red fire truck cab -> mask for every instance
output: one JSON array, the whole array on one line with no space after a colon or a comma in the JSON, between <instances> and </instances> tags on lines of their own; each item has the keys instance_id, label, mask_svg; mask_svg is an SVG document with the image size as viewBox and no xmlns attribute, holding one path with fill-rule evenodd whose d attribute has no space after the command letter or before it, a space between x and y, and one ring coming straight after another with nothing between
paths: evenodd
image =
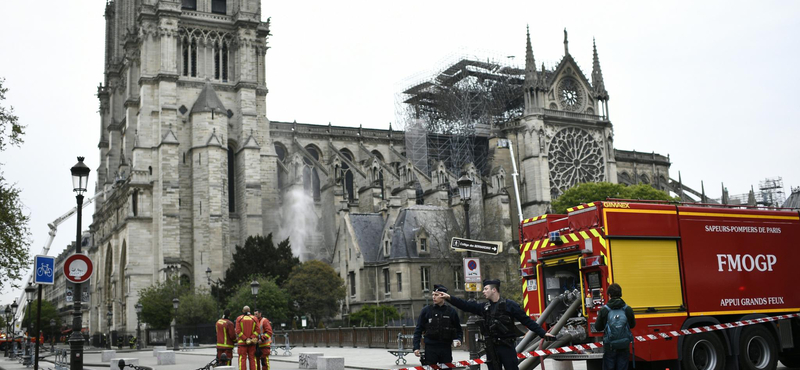
<instances>
[{"instance_id":1,"label":"red fire truck cab","mask_svg":"<svg viewBox=\"0 0 800 370\"><path fill-rule=\"evenodd\" d=\"M565 315L571 315L569 328L574 333L582 330L581 335L572 335L572 343L602 342L603 333L594 331L593 326L599 311L608 300L607 289L611 283L620 283L625 303L633 308L636 318L635 337L712 325L800 312L800 288L794 285L800 281L800 216L799 212L620 201L605 201L585 204L568 210L566 215L546 215L524 220L520 226L520 249L525 311L537 319L550 304L561 305L547 311L546 325L552 327ZM776 369L778 359L787 367L800 367L800 320L795 318L773 322L635 343L635 359L663 367L680 366L681 370ZM565 355L561 358L597 359L597 354ZM580 299L571 313L568 308L570 300ZM599 361L589 361L590 369L597 365Z\"/></svg>"}]
</instances>

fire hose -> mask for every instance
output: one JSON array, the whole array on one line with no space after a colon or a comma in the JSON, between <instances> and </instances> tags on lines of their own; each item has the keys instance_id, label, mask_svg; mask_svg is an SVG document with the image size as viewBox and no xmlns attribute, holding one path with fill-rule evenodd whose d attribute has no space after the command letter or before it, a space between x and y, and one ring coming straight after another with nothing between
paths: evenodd
<instances>
[{"instance_id":1,"label":"fire hose","mask_svg":"<svg viewBox=\"0 0 800 370\"><path fill-rule=\"evenodd\" d=\"M558 334L567 322L574 314L580 306L581 300L579 299L574 299L574 300L564 313L559 320L549 331L550 333ZM521 370L531 370L539 363L540 357L530 357L532 358L527 358L520 363L519 368ZM572 340L572 335L570 334L562 337L547 346L547 348L557 348ZM535 350L538 346L540 341L537 341L529 346L523 351L517 351L518 353L523 352L529 352Z\"/></svg>"}]
</instances>

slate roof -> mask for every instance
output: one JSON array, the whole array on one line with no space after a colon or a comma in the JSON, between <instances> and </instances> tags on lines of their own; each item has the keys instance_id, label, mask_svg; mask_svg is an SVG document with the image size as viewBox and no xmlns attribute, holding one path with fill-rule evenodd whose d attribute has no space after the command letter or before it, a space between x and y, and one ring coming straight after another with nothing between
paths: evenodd
<instances>
[{"instance_id":1,"label":"slate roof","mask_svg":"<svg viewBox=\"0 0 800 370\"><path fill-rule=\"evenodd\" d=\"M415 205L401 210L394 224L391 249L389 259L418 258L416 235L423 227L428 235L428 246L431 250L436 249L446 252L449 248L449 241L448 232L460 233L460 228L451 209L447 207L424 205ZM380 252L379 261L387 260ZM432 255L442 255L439 253L432 253ZM441 240L442 246L436 242Z\"/></svg>"},{"instance_id":2,"label":"slate roof","mask_svg":"<svg viewBox=\"0 0 800 370\"><path fill-rule=\"evenodd\" d=\"M800 209L800 189L793 189L792 193L791 194L786 200L782 206L782 207L787 208L789 208Z\"/></svg>"},{"instance_id":3,"label":"slate roof","mask_svg":"<svg viewBox=\"0 0 800 370\"><path fill-rule=\"evenodd\" d=\"M351 213L349 217L355 233L356 240L361 250L362 256L365 262L376 262L378 256L382 255L380 247L385 221L380 213Z\"/></svg>"},{"instance_id":4,"label":"slate roof","mask_svg":"<svg viewBox=\"0 0 800 370\"><path fill-rule=\"evenodd\" d=\"M192 107L191 113L216 111L217 112L225 112L227 111L215 91L210 81L206 81L206 82L196 101Z\"/></svg>"}]
</instances>

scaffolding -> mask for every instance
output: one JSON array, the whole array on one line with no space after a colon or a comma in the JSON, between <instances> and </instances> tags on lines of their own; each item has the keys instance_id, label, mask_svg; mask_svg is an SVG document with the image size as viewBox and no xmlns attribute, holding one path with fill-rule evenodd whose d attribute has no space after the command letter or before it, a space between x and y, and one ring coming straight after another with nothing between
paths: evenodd
<instances>
[{"instance_id":1,"label":"scaffolding","mask_svg":"<svg viewBox=\"0 0 800 370\"><path fill-rule=\"evenodd\" d=\"M524 69L490 60L480 61L475 58L461 58L456 62L448 65L437 73L404 89L397 99L397 120L406 132L406 155L415 166L426 173L439 161L443 161L447 169L457 175L466 163L473 163L481 174L487 175L490 170L488 160L488 140L492 127L520 117L524 109L522 87L524 80Z\"/></svg>"},{"instance_id":2,"label":"scaffolding","mask_svg":"<svg viewBox=\"0 0 800 370\"><path fill-rule=\"evenodd\" d=\"M764 205L772 207L778 207L782 206L785 200L784 188L783 184L782 177L776 177L772 178L767 178L759 183L759 188L761 196L761 200Z\"/></svg>"}]
</instances>

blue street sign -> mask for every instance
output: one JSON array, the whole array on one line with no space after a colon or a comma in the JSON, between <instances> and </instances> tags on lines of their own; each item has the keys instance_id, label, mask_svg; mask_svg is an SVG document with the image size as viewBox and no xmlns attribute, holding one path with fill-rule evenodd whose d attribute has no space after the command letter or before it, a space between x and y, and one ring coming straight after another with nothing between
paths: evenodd
<instances>
[{"instance_id":1,"label":"blue street sign","mask_svg":"<svg viewBox=\"0 0 800 370\"><path fill-rule=\"evenodd\" d=\"M50 256L36 255L34 262L34 284L40 284L53 285L55 277L55 257Z\"/></svg>"}]
</instances>

